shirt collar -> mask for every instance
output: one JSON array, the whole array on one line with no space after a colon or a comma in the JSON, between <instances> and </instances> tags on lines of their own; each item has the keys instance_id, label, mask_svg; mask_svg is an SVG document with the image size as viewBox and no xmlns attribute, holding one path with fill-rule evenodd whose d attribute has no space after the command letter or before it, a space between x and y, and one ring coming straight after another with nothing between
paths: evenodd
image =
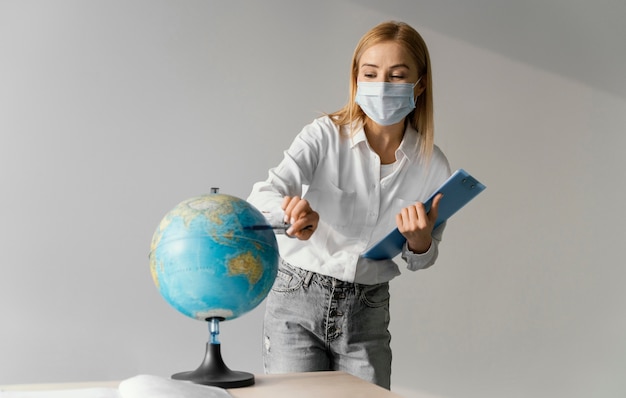
<instances>
[{"instance_id":1,"label":"shirt collar","mask_svg":"<svg viewBox=\"0 0 626 398\"><path fill-rule=\"evenodd\" d=\"M419 151L418 144L419 135L417 131L408 123L401 143L396 152L396 158L399 159L398 153L401 153L404 157L411 158L417 155Z\"/></svg>"},{"instance_id":2,"label":"shirt collar","mask_svg":"<svg viewBox=\"0 0 626 398\"><path fill-rule=\"evenodd\" d=\"M367 141L363 126L360 126L356 132L351 138L351 143L352 141L351 147L354 147L363 142L367 142Z\"/></svg>"}]
</instances>

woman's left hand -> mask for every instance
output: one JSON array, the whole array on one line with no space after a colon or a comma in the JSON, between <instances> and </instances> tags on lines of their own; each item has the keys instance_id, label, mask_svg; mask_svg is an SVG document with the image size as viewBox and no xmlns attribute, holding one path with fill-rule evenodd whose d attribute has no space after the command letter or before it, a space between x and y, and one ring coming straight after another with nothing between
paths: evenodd
<instances>
[{"instance_id":1,"label":"woman's left hand","mask_svg":"<svg viewBox=\"0 0 626 398\"><path fill-rule=\"evenodd\" d=\"M430 211L427 213L423 203L418 202L414 205L404 208L396 217L396 222L398 229L407 240L408 248L411 251L418 254L427 252L432 242L432 233L437 216L439 203L444 194L435 195Z\"/></svg>"}]
</instances>

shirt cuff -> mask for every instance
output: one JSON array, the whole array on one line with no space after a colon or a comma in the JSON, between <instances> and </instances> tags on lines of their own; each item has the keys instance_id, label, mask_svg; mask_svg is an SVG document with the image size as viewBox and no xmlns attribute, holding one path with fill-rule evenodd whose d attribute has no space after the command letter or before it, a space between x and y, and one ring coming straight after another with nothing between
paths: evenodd
<instances>
[{"instance_id":1,"label":"shirt cuff","mask_svg":"<svg viewBox=\"0 0 626 398\"><path fill-rule=\"evenodd\" d=\"M265 211L265 210L261 212L266 219L269 224L273 226L279 226L283 224L284 220L284 212L281 208L277 210L273 211Z\"/></svg>"},{"instance_id":2,"label":"shirt cuff","mask_svg":"<svg viewBox=\"0 0 626 398\"><path fill-rule=\"evenodd\" d=\"M402 257L407 263L407 268L412 271L416 271L418 270L427 268L434 264L438 256L438 245L439 241L436 239L432 239L432 243L427 251L423 253L415 253L408 249L408 244L405 242L402 249Z\"/></svg>"}]
</instances>

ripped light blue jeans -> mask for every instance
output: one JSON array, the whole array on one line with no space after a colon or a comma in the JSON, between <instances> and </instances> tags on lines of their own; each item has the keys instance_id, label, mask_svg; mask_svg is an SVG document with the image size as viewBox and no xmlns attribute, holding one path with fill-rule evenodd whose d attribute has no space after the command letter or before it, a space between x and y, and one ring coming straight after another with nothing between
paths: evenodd
<instances>
[{"instance_id":1,"label":"ripped light blue jeans","mask_svg":"<svg viewBox=\"0 0 626 398\"><path fill-rule=\"evenodd\" d=\"M390 388L391 358L389 323L389 284L365 285L350 283L291 266L281 259L277 278L267 300L264 324L264 341L263 358L266 373L282 373L341 370L388 389Z\"/></svg>"}]
</instances>

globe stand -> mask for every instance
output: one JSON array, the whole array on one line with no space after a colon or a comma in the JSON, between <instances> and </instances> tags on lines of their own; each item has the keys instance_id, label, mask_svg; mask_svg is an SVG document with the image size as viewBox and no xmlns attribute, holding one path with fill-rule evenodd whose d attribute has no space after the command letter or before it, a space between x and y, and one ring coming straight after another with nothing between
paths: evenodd
<instances>
[{"instance_id":1,"label":"globe stand","mask_svg":"<svg viewBox=\"0 0 626 398\"><path fill-rule=\"evenodd\" d=\"M172 375L172 379L191 381L192 383L214 386L224 388L236 388L249 386L255 384L254 375L250 373L230 370L223 361L221 354L221 345L218 338L219 332L219 321L224 318L209 318L210 341L206 345L206 350L204 359L200 366L194 371L183 372Z\"/></svg>"}]
</instances>

